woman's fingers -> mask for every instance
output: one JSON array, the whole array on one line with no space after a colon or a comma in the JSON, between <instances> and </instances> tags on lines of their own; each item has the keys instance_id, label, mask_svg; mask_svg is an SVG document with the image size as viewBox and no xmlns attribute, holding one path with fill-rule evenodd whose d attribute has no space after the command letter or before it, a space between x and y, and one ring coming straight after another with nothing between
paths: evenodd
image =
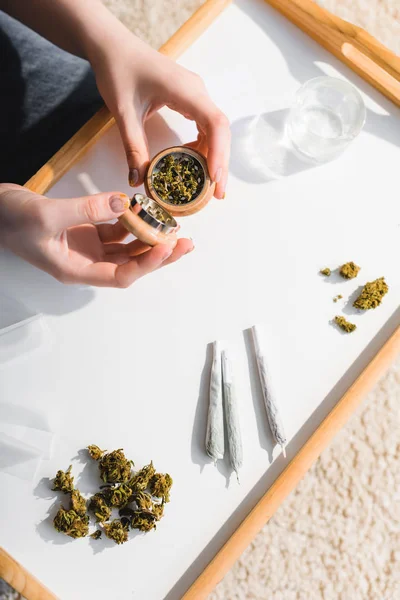
<instances>
[{"instance_id":1,"label":"woman's fingers","mask_svg":"<svg viewBox=\"0 0 400 600\"><path fill-rule=\"evenodd\" d=\"M207 157L208 151L207 139L205 134L199 131L197 138L195 141L186 144L184 145L188 147L198 151L199 152L204 156Z\"/></svg>"},{"instance_id":2,"label":"woman's fingers","mask_svg":"<svg viewBox=\"0 0 400 600\"><path fill-rule=\"evenodd\" d=\"M134 256L137 256L151 249L151 246L139 240L135 240L127 244L121 243L112 243L104 245L104 250L107 260L113 260L114 255L119 255L123 256L127 259Z\"/></svg>"},{"instance_id":3,"label":"woman's fingers","mask_svg":"<svg viewBox=\"0 0 400 600\"><path fill-rule=\"evenodd\" d=\"M114 224L107 224L109 223L101 224L96 226L101 243L108 244L115 242L120 242L124 240L129 234L129 232L123 225L119 220Z\"/></svg>"},{"instance_id":4,"label":"woman's fingers","mask_svg":"<svg viewBox=\"0 0 400 600\"><path fill-rule=\"evenodd\" d=\"M200 90L195 90L185 87L184 91L178 90L175 94L172 101L169 106L183 115L196 121L200 133L197 142L202 143L205 137L207 145L207 162L211 178L216 184L215 198L224 198L227 179L230 153L230 145L231 137L229 120L216 106L211 100L206 91L203 84L199 84Z\"/></svg>"},{"instance_id":5,"label":"woman's fingers","mask_svg":"<svg viewBox=\"0 0 400 600\"><path fill-rule=\"evenodd\" d=\"M132 258L123 264L117 264L110 262L100 262L91 264L78 271L73 282L100 287L108 287L127 288L139 278L157 269L171 256L172 252L170 247L163 245L158 245L138 256Z\"/></svg>"},{"instance_id":6,"label":"woman's fingers","mask_svg":"<svg viewBox=\"0 0 400 600\"><path fill-rule=\"evenodd\" d=\"M166 266L175 262L181 258L185 255L188 254L194 250L194 245L192 240L184 238L180 238L177 243L170 257L165 260L161 266Z\"/></svg>"},{"instance_id":7,"label":"woman's fingers","mask_svg":"<svg viewBox=\"0 0 400 600\"><path fill-rule=\"evenodd\" d=\"M126 112L116 117L117 122L124 146L129 168L129 184L133 187L142 184L144 179L146 167L149 162L149 153L147 141L141 118L132 105Z\"/></svg>"},{"instance_id":8,"label":"woman's fingers","mask_svg":"<svg viewBox=\"0 0 400 600\"><path fill-rule=\"evenodd\" d=\"M225 197L225 192L228 175L228 171L230 152L230 142L231 138L229 122L223 113L210 115L206 128L206 134L208 150L207 160L210 173L213 173L213 180L216 184L215 197L221 199Z\"/></svg>"},{"instance_id":9,"label":"woman's fingers","mask_svg":"<svg viewBox=\"0 0 400 600\"><path fill-rule=\"evenodd\" d=\"M135 257L128 257L127 254L114 254L107 255L111 262L101 262L90 265L83 269L76 275L75 282L100 287L113 287L124 288L128 287L138 279L151 272L163 266L166 266L175 262L183 256L191 252L194 248L192 240L181 238L172 252L169 246L159 245L144 251L144 246L141 242L136 245L136 251L143 251ZM132 246L132 251L134 251L135 246Z\"/></svg>"}]
</instances>

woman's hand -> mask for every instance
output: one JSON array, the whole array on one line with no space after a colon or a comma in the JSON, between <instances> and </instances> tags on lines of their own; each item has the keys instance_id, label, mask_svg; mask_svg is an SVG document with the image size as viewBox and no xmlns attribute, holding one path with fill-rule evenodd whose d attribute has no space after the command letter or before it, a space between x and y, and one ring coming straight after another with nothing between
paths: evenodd
<instances>
[{"instance_id":1,"label":"woman's hand","mask_svg":"<svg viewBox=\"0 0 400 600\"><path fill-rule=\"evenodd\" d=\"M137 240L127 244L121 243L128 233L119 222L112 224L102 223L120 216L130 204L127 196L118 192L104 193L86 197L67 199L50 199L13 184L0 184L0 245L8 249L35 266L45 271L63 283L75 283L99 286L126 288L139 278L160 267L174 262L193 249L192 241L185 239L180 239L174 250L164 244L151 248Z\"/></svg>"},{"instance_id":2,"label":"woman's hand","mask_svg":"<svg viewBox=\"0 0 400 600\"><path fill-rule=\"evenodd\" d=\"M227 179L230 148L230 131L228 119L211 100L200 77L180 66L154 50L131 33L104 5L100 0L21 0L0 0L1 8L61 47L89 60L95 72L99 91L118 124L125 147L130 173L130 185L142 184L146 164L149 160L147 142L143 127L145 120L163 106L167 106L197 123L198 139L190 144L207 156L210 176L217 184L215 194L216 198L223 198Z\"/></svg>"},{"instance_id":3,"label":"woman's hand","mask_svg":"<svg viewBox=\"0 0 400 600\"><path fill-rule=\"evenodd\" d=\"M203 82L199 76L189 71L152 49L125 29L110 45L110 38L106 44L93 43L87 47L87 54L94 70L99 91L118 124L126 152L129 169L129 183L133 186L142 183L146 166L149 161L149 152L143 123L156 111L165 105L197 123L198 139L190 145L206 155L211 179L217 183L215 194L217 198L224 198L227 178L230 147L230 129L228 119L216 106L210 98Z\"/></svg>"}]
</instances>

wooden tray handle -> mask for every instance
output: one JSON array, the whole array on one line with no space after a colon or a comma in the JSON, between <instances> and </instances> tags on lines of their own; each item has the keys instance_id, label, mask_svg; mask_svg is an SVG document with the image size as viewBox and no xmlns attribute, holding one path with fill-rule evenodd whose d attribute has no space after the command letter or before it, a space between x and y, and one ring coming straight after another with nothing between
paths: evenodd
<instances>
[{"instance_id":1,"label":"wooden tray handle","mask_svg":"<svg viewBox=\"0 0 400 600\"><path fill-rule=\"evenodd\" d=\"M330 13L310 0L264 0L321 45L324 47L397 105L400 106L400 58L384 46L364 30Z\"/></svg>"},{"instance_id":2,"label":"wooden tray handle","mask_svg":"<svg viewBox=\"0 0 400 600\"><path fill-rule=\"evenodd\" d=\"M31 575L26 569L11 557L4 549L0 547L0 573L2 578L16 591L29 600L58 600L56 596Z\"/></svg>"}]
</instances>

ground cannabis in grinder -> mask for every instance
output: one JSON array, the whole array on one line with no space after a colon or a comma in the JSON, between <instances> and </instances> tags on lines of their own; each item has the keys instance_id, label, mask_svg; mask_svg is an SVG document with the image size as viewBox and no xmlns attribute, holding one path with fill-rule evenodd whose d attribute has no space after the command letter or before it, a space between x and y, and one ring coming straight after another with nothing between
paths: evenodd
<instances>
[{"instance_id":1,"label":"ground cannabis in grinder","mask_svg":"<svg viewBox=\"0 0 400 600\"><path fill-rule=\"evenodd\" d=\"M336 316L334 320L337 325L344 331L348 333L352 332L356 329L356 325L349 322L342 316Z\"/></svg>"},{"instance_id":2,"label":"ground cannabis in grinder","mask_svg":"<svg viewBox=\"0 0 400 600\"><path fill-rule=\"evenodd\" d=\"M353 306L356 308L364 310L373 309L380 305L385 294L388 292L389 288L385 281L384 276L371 282L367 282L361 292L357 299L354 301Z\"/></svg>"},{"instance_id":3,"label":"ground cannabis in grinder","mask_svg":"<svg viewBox=\"0 0 400 600\"><path fill-rule=\"evenodd\" d=\"M197 159L185 153L173 153L166 156L159 161L155 167L152 179L153 186L160 199L172 205L183 205L188 203L195 199L199 194L204 186L205 178L204 170Z\"/></svg>"},{"instance_id":4,"label":"ground cannabis in grinder","mask_svg":"<svg viewBox=\"0 0 400 600\"><path fill-rule=\"evenodd\" d=\"M356 278L360 270L360 267L355 264L354 262L350 261L350 262L343 264L340 268L339 273L343 278L347 279L351 279Z\"/></svg>"}]
</instances>

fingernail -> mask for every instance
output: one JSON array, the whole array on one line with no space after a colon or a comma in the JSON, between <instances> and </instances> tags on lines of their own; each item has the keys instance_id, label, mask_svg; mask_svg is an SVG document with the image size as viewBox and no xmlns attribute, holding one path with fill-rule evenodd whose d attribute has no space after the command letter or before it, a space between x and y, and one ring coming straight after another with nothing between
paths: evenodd
<instances>
[{"instance_id":1,"label":"fingernail","mask_svg":"<svg viewBox=\"0 0 400 600\"><path fill-rule=\"evenodd\" d=\"M111 208L113 212L118 213L120 213L128 209L130 204L128 196L124 194L119 194L121 195L116 195L111 197L109 203Z\"/></svg>"},{"instance_id":2,"label":"fingernail","mask_svg":"<svg viewBox=\"0 0 400 600\"><path fill-rule=\"evenodd\" d=\"M214 182L217 183L221 180L222 174L222 169L220 166L215 173Z\"/></svg>"},{"instance_id":3,"label":"fingernail","mask_svg":"<svg viewBox=\"0 0 400 600\"><path fill-rule=\"evenodd\" d=\"M222 196L222 199L225 199L226 193L224 192Z\"/></svg>"},{"instance_id":4,"label":"fingernail","mask_svg":"<svg viewBox=\"0 0 400 600\"><path fill-rule=\"evenodd\" d=\"M130 170L129 168L129 185L133 187L134 186L138 183L139 177L139 173L137 169L135 169L131 168Z\"/></svg>"}]
</instances>

